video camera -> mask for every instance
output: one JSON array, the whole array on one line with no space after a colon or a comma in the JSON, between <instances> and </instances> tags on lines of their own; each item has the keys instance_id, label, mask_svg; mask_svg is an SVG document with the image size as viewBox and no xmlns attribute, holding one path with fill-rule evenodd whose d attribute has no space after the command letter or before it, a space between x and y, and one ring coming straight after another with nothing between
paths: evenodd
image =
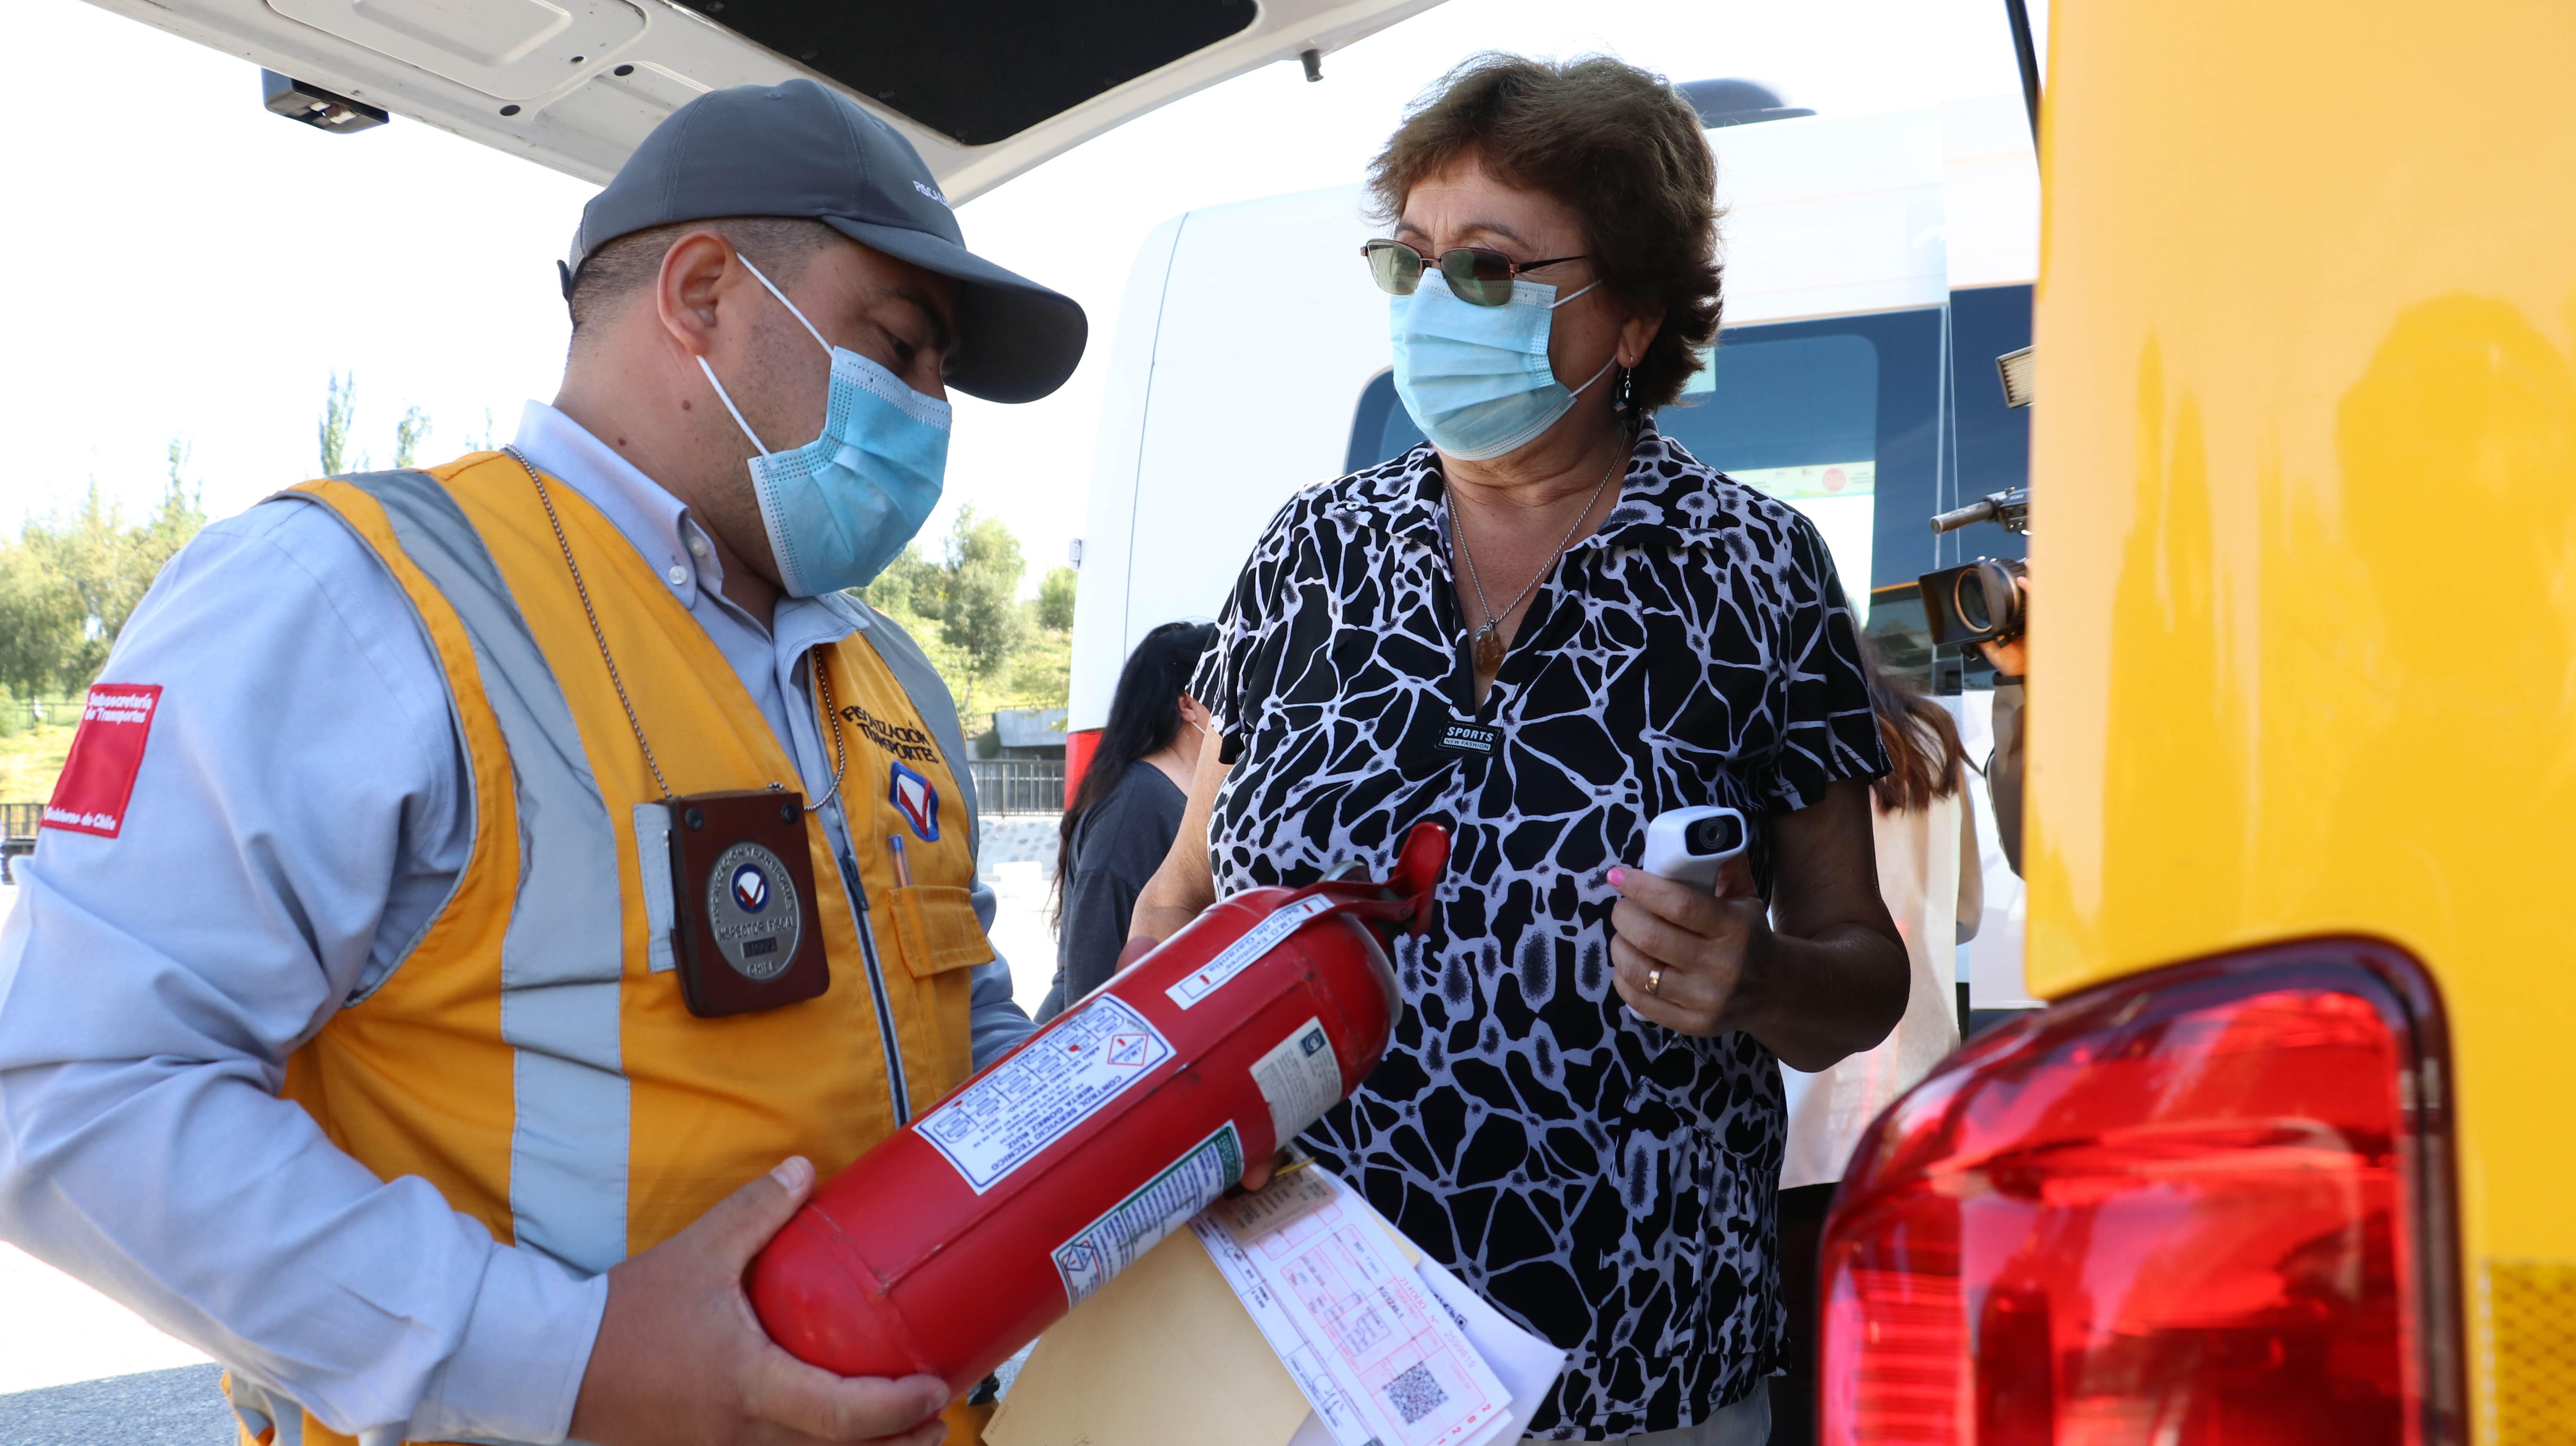
<instances>
[{"instance_id":1,"label":"video camera","mask_svg":"<svg viewBox=\"0 0 2576 1446\"><path fill-rule=\"evenodd\" d=\"M2027 566L2020 560L1979 557L1958 566L1920 575L1918 582L1932 643L1971 649L1977 642L2009 642L2027 629L2027 610L2016 580L2027 575ZM1990 494L1973 504L1932 517L1929 524L1936 535L1987 520L2017 534L2028 534L2028 488L2016 488Z\"/></svg>"}]
</instances>

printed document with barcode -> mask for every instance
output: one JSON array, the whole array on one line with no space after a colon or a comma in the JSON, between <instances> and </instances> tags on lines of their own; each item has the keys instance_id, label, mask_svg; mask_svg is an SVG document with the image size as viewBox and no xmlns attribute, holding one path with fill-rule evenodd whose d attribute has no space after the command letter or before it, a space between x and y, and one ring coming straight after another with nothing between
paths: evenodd
<instances>
[{"instance_id":1,"label":"printed document with barcode","mask_svg":"<svg viewBox=\"0 0 2576 1446\"><path fill-rule=\"evenodd\" d=\"M1309 1427L1320 1426L1338 1446L1486 1446L1516 1433L1557 1371L1548 1368L1525 1409L1466 1335L1463 1322L1404 1258L1385 1224L1356 1194L1319 1167L1277 1181L1259 1193L1217 1203L1193 1223L1193 1229L1315 1411ZM1548 1348L1552 1367L1561 1367L1563 1355Z\"/></svg>"}]
</instances>

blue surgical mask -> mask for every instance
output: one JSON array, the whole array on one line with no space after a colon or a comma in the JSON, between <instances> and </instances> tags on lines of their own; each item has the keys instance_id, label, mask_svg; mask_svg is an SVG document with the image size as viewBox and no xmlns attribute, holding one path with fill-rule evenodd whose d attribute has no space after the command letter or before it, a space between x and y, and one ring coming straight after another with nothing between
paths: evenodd
<instances>
[{"instance_id":1,"label":"blue surgical mask","mask_svg":"<svg viewBox=\"0 0 2576 1446\"><path fill-rule=\"evenodd\" d=\"M761 454L748 464L783 590L792 597L811 597L869 583L895 558L920 529L941 496L952 415L949 403L922 395L875 361L830 344L795 305L746 259L745 268L802 323L832 358L825 423L820 437L789 452L771 452L745 421L702 354L697 361L734 419Z\"/></svg>"},{"instance_id":2,"label":"blue surgical mask","mask_svg":"<svg viewBox=\"0 0 2576 1446\"><path fill-rule=\"evenodd\" d=\"M1413 295L1392 298L1393 381L1402 400L1429 440L1446 455L1470 462L1502 456L1530 442L1567 413L1580 394L1609 371L1615 357L1580 386L1570 390L1556 379L1547 356L1553 311L1593 289L1588 285L1558 302L1554 286L1515 280L1510 300L1501 306L1477 306L1457 299L1437 271L1426 271Z\"/></svg>"}]
</instances>

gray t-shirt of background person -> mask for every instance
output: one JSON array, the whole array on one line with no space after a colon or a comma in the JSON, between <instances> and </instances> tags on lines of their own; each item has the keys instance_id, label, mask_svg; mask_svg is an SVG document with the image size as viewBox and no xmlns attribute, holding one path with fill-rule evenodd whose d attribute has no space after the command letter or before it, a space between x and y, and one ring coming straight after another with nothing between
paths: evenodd
<instances>
[{"instance_id":1,"label":"gray t-shirt of background person","mask_svg":"<svg viewBox=\"0 0 2576 1446\"><path fill-rule=\"evenodd\" d=\"M1126 941L1137 895L1163 862L1181 823L1187 797L1158 767L1140 760L1130 763L1116 785L1077 822L1063 901L1056 977L1035 1018L1041 1024L1109 979Z\"/></svg>"}]
</instances>

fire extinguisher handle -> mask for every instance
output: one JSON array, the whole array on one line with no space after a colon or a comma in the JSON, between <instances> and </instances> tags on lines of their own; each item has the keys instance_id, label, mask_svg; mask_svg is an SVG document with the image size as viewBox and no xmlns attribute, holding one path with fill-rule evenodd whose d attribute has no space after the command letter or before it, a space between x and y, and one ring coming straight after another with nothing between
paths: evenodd
<instances>
[{"instance_id":1,"label":"fire extinguisher handle","mask_svg":"<svg viewBox=\"0 0 2576 1446\"><path fill-rule=\"evenodd\" d=\"M1450 837L1440 825L1426 821L1416 824L1408 833L1395 868L1386 881L1327 879L1297 891L1288 902L1317 897L1332 901L1323 914L1337 914L1404 926L1404 932L1417 935L1427 926L1437 884L1445 870Z\"/></svg>"},{"instance_id":2,"label":"fire extinguisher handle","mask_svg":"<svg viewBox=\"0 0 2576 1446\"><path fill-rule=\"evenodd\" d=\"M1451 848L1450 836L1444 827L1424 820L1411 829L1400 852L1396 869L1390 883L1411 897L1415 906L1410 931L1418 935L1428 924L1435 891L1445 871Z\"/></svg>"}]
</instances>

